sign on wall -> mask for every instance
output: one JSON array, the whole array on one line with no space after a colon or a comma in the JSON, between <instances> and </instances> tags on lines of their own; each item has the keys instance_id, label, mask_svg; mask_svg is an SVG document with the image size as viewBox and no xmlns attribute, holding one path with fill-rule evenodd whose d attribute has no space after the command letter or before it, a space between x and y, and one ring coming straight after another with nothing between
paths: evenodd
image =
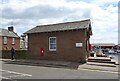
<instances>
[{"instance_id":1,"label":"sign on wall","mask_svg":"<svg viewBox=\"0 0 120 81\"><path fill-rule=\"evenodd\" d=\"M76 43L76 47L82 47L83 46L82 43Z\"/></svg>"}]
</instances>

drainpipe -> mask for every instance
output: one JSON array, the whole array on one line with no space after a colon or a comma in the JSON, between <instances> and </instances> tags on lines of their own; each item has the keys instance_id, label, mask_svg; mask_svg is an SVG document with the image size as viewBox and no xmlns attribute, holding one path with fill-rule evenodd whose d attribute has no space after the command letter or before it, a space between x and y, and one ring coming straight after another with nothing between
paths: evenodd
<instances>
[{"instance_id":1,"label":"drainpipe","mask_svg":"<svg viewBox=\"0 0 120 81\"><path fill-rule=\"evenodd\" d=\"M85 63L87 61L86 54L86 41L87 37L86 39L87 35L86 34L87 32L85 28L85 37L84 35L85 39L84 46L83 50L84 50L83 56Z\"/></svg>"}]
</instances>

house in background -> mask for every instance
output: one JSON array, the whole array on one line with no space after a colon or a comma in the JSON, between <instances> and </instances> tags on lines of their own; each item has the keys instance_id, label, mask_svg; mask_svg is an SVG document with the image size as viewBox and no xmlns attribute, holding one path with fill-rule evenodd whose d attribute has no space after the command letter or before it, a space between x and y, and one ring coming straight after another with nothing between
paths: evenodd
<instances>
[{"instance_id":1,"label":"house in background","mask_svg":"<svg viewBox=\"0 0 120 81\"><path fill-rule=\"evenodd\" d=\"M95 44L90 44L92 49L90 50L93 51L100 55L108 53L114 53L116 46L114 43L93 43Z\"/></svg>"},{"instance_id":2,"label":"house in background","mask_svg":"<svg viewBox=\"0 0 120 81\"><path fill-rule=\"evenodd\" d=\"M23 49L27 49L28 47L28 40L27 35L23 34L25 35L21 35L20 38L20 48Z\"/></svg>"},{"instance_id":3,"label":"house in background","mask_svg":"<svg viewBox=\"0 0 120 81\"><path fill-rule=\"evenodd\" d=\"M113 43L98 43L94 44L91 44L92 48L94 49L98 48L103 49L111 49L115 46L117 46Z\"/></svg>"},{"instance_id":4,"label":"house in background","mask_svg":"<svg viewBox=\"0 0 120 81\"><path fill-rule=\"evenodd\" d=\"M1 29L0 27L0 40L1 40L0 45L0 47L1 45L0 50L9 50L13 47L16 49L20 49L20 38L17 34L17 33L14 32L14 27L12 26L7 28L9 29L8 30L6 29Z\"/></svg>"},{"instance_id":5,"label":"house in background","mask_svg":"<svg viewBox=\"0 0 120 81\"><path fill-rule=\"evenodd\" d=\"M90 35L92 35L91 24L91 23L90 19L86 20L70 22L60 23L55 24L43 25L37 26L34 28L26 32L25 34L27 34L28 38L28 46L29 54L28 58L30 59L34 59L51 60L56 60L71 61L82 62L82 63L86 62L86 61L89 56L90 52L89 47L89 43Z\"/></svg>"}]
</instances>

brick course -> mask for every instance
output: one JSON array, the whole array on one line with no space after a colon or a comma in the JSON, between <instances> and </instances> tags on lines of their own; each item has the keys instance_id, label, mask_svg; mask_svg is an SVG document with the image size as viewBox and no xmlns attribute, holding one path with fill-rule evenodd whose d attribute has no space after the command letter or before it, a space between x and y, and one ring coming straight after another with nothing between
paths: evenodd
<instances>
[{"instance_id":1,"label":"brick course","mask_svg":"<svg viewBox=\"0 0 120 81\"><path fill-rule=\"evenodd\" d=\"M9 50L13 47L16 49L20 49L20 38L16 38L15 36L15 44L12 44L12 38L14 37L7 37L7 44L4 44L4 37L0 37L2 38L1 44L2 42L2 50L5 50L7 47L7 50Z\"/></svg>"},{"instance_id":2,"label":"brick course","mask_svg":"<svg viewBox=\"0 0 120 81\"><path fill-rule=\"evenodd\" d=\"M87 35L86 29L80 29L78 30L64 31L52 32L40 33L36 33L28 34L28 45L29 53L28 58L31 59L36 59L51 60L60 60L71 61L82 62L86 62L86 57L90 56L89 55L89 51L86 50L86 40L91 36ZM57 41L57 51L49 51L49 37L56 37ZM44 48L44 56L40 56L40 48ZM83 43L83 46L81 47L76 47L75 44L77 43Z\"/></svg>"}]
</instances>

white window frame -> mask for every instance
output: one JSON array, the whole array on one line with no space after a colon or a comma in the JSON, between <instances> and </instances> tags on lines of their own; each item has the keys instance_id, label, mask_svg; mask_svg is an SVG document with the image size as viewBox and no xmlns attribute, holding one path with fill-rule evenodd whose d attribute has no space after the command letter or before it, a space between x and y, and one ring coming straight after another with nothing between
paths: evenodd
<instances>
[{"instance_id":1,"label":"white window frame","mask_svg":"<svg viewBox=\"0 0 120 81\"><path fill-rule=\"evenodd\" d=\"M57 42L56 37L49 37L49 51L56 51L57 49ZM56 45L56 49L51 49L50 46L51 48L50 44L51 46L50 40L53 38L55 38L55 43L52 43Z\"/></svg>"},{"instance_id":2,"label":"white window frame","mask_svg":"<svg viewBox=\"0 0 120 81\"><path fill-rule=\"evenodd\" d=\"M4 37L4 44L7 44L7 37Z\"/></svg>"},{"instance_id":3,"label":"white window frame","mask_svg":"<svg viewBox=\"0 0 120 81\"><path fill-rule=\"evenodd\" d=\"M15 38L12 38L12 44L15 44Z\"/></svg>"}]
</instances>

